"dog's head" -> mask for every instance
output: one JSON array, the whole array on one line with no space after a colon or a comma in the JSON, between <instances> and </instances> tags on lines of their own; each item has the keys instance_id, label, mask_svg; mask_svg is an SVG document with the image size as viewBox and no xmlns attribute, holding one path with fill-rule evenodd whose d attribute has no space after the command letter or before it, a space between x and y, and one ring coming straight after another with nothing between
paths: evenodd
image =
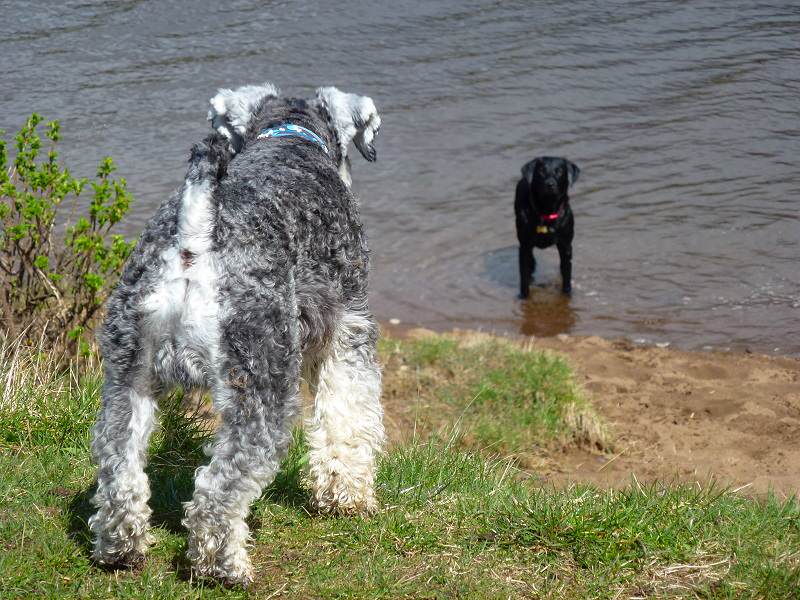
<instances>
[{"instance_id":1,"label":"dog's head","mask_svg":"<svg viewBox=\"0 0 800 600\"><path fill-rule=\"evenodd\" d=\"M374 103L370 97L349 93L345 93L333 86L317 88L317 97L320 107L326 114L331 128L336 138L339 154L338 162L339 172L342 179L349 187L351 183L350 170L350 162L348 156L348 145L352 141L365 159L371 162L375 161L377 157L377 152L374 145L374 139L379 131L381 124L381 120Z\"/></svg>"},{"instance_id":2,"label":"dog's head","mask_svg":"<svg viewBox=\"0 0 800 600\"><path fill-rule=\"evenodd\" d=\"M568 188L577 181L580 170L575 164L564 158L558 157L538 157L522 166L522 174L528 185L534 200L539 209L548 212L555 212L562 201L566 197Z\"/></svg>"},{"instance_id":3,"label":"dog's head","mask_svg":"<svg viewBox=\"0 0 800 600\"><path fill-rule=\"evenodd\" d=\"M317 130L317 134L332 141L331 157L336 161L340 176L349 188L351 183L348 147L351 140L369 162L376 161L377 153L373 142L382 123L372 98L340 91L335 87L322 87L317 90L316 100L303 105L315 110L328 128L327 132ZM244 86L234 90L222 89L210 100L211 108L207 116L213 128L230 141L230 151L234 154L239 152L245 144L249 128L257 122L256 115L263 107L276 101L281 93L271 82L256 86Z\"/></svg>"}]
</instances>

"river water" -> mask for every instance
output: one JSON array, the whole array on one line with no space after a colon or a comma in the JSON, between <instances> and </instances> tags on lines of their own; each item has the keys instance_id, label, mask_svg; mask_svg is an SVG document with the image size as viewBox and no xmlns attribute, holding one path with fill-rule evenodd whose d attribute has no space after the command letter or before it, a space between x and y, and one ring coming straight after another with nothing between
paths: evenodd
<instances>
[{"instance_id":1,"label":"river water","mask_svg":"<svg viewBox=\"0 0 800 600\"><path fill-rule=\"evenodd\" d=\"M207 101L217 88L271 80L291 95L310 96L316 86L331 84L373 97L383 117L378 162L370 165L354 155L353 176L373 250L372 305L378 317L436 328L465 327L532 335L594 334L690 348L743 349L800 354L800 8L797 3L643 1L639 2L307 2L129 2L0 2L0 128L13 132L31 110L62 121L63 154L75 173L89 176L102 156L113 155L137 200L125 230L135 235L160 201L182 182L189 145L206 134ZM517 267L512 203L520 165L540 154L567 156L583 169L571 195L576 221L573 298L560 297L556 249L538 251L539 273L530 301L517 301Z\"/></svg>"}]
</instances>

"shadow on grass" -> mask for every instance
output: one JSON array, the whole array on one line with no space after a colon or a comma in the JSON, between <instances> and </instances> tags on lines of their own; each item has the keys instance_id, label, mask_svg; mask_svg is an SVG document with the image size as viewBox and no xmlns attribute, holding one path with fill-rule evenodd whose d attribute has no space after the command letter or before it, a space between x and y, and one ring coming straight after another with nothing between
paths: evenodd
<instances>
[{"instance_id":1,"label":"shadow on grass","mask_svg":"<svg viewBox=\"0 0 800 600\"><path fill-rule=\"evenodd\" d=\"M182 393L176 392L163 401L160 425L151 442L146 472L150 481L151 497L149 504L153 511L151 525L179 535L186 534L181 522L183 516L183 503L192 499L195 469L208 461L202 448L212 441L213 426L207 417L198 413L186 413ZM303 484L303 470L307 461L307 448L302 430L294 431L294 441L274 481L264 492L259 502L268 501L292 507L307 506L310 496ZM92 544L87 520L96 511L90 501L96 491L96 482L89 487L73 495L67 510L70 537L78 543L87 554L91 554ZM173 561L177 573L188 574L188 566L182 552ZM261 527L259 518L251 518L248 524L253 531Z\"/></svg>"},{"instance_id":2,"label":"shadow on grass","mask_svg":"<svg viewBox=\"0 0 800 600\"><path fill-rule=\"evenodd\" d=\"M93 483L90 487L72 496L69 506L66 510L66 514L68 519L68 537L78 544L86 555L90 555L92 549L91 536L88 527L88 519L94 512L94 508L90 501L96 491L96 483Z\"/></svg>"}]
</instances>

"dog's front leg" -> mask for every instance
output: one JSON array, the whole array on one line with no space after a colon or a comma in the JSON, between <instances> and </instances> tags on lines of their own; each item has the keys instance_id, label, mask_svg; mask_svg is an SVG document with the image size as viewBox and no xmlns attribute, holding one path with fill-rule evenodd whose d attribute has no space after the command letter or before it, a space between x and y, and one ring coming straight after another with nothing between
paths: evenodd
<instances>
[{"instance_id":1,"label":"dog's front leg","mask_svg":"<svg viewBox=\"0 0 800 600\"><path fill-rule=\"evenodd\" d=\"M572 262L572 244L565 242L559 242L557 246L559 252L560 262L560 267L562 278L562 292L567 295L571 294L572 285L571 284Z\"/></svg>"},{"instance_id":2,"label":"dog's front leg","mask_svg":"<svg viewBox=\"0 0 800 600\"><path fill-rule=\"evenodd\" d=\"M92 452L94 462L98 465L97 490L91 502L98 510L89 520L89 526L94 538L93 558L99 563L115 566L134 566L142 560L152 538L148 531L151 512L148 503L150 492L147 476L144 472L148 440L153 428L156 405L153 395L151 375L144 367L127 368L114 364L113 357L106 357L102 406L93 429Z\"/></svg>"},{"instance_id":3,"label":"dog's front leg","mask_svg":"<svg viewBox=\"0 0 800 600\"><path fill-rule=\"evenodd\" d=\"M519 247L519 265L520 287L520 292L519 297L523 299L528 297L529 293L529 288L533 270L535 267L535 261L533 255L533 245L521 244Z\"/></svg>"},{"instance_id":4,"label":"dog's front leg","mask_svg":"<svg viewBox=\"0 0 800 600\"><path fill-rule=\"evenodd\" d=\"M371 514L377 510L374 488L376 458L384 442L384 431L380 401L381 379L375 355L377 327L370 315L349 311L340 318L332 340L319 358L315 381L311 381L315 392L314 414L308 426L308 438L310 449L310 462L309 475L313 493L313 501L318 511L344 514Z\"/></svg>"}]
</instances>

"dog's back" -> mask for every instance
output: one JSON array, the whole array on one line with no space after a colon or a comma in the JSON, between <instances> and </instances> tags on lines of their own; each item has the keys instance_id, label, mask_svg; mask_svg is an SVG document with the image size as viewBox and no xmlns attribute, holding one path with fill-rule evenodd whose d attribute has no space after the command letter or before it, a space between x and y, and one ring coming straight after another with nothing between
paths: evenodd
<instances>
[{"instance_id":1,"label":"dog's back","mask_svg":"<svg viewBox=\"0 0 800 600\"><path fill-rule=\"evenodd\" d=\"M234 152L228 137L214 133L192 149L189 169L182 192L166 201L146 226L139 244L127 263L121 284L110 301L102 342L105 354L118 353L130 345L151 347L158 376L167 384L178 383L190 386L209 386L208 376L218 357L220 340L230 338L231 328L244 327L240 315L247 315L247 322L259 327L269 322L269 311L298 313L300 348L321 346L330 336L334 318L346 307L366 302L368 253L355 199L341 175L336 156L327 156L319 146L298 140L259 140L258 132L272 124L291 120L321 133L331 153L337 151L339 142L321 113L306 101L268 97L259 105ZM130 304L132 288L136 288L136 304L143 313L142 328L130 333L118 323L122 305Z\"/></svg>"}]
</instances>

